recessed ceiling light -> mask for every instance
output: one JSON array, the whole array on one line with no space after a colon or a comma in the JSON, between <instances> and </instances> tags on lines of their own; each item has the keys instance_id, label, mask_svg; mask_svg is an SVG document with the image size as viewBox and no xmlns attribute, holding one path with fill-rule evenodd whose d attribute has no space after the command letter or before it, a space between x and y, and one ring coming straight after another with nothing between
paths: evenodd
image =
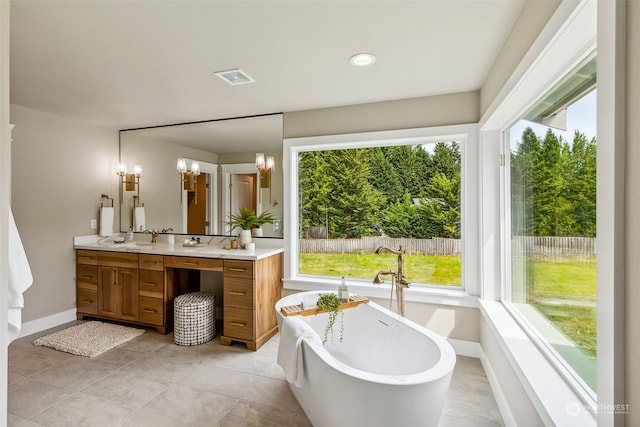
<instances>
[{"instance_id":1,"label":"recessed ceiling light","mask_svg":"<svg viewBox=\"0 0 640 427\"><path fill-rule=\"evenodd\" d=\"M231 85L239 85L243 84L252 83L256 81L238 67L237 69L233 69L221 71L214 72L214 74L221 78Z\"/></svg>"},{"instance_id":2,"label":"recessed ceiling light","mask_svg":"<svg viewBox=\"0 0 640 427\"><path fill-rule=\"evenodd\" d=\"M354 55L350 58L350 62L352 65L361 67L368 66L372 64L376 61L376 57L372 54L368 53L359 53Z\"/></svg>"}]
</instances>

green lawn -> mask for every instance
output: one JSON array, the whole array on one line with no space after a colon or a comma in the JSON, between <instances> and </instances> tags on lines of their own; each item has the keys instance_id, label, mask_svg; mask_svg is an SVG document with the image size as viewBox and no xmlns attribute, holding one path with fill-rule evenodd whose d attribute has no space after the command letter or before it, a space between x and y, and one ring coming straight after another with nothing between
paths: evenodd
<instances>
[{"instance_id":1,"label":"green lawn","mask_svg":"<svg viewBox=\"0 0 640 427\"><path fill-rule=\"evenodd\" d=\"M529 296L529 302L548 318L589 357L596 357L596 307L580 306L586 301L595 301L596 291L596 267L595 260L562 260L554 261L535 259L529 259L533 264L534 288ZM379 270L389 269L395 271L397 267L397 256L390 254L375 255L370 253L356 254L341 254L316 253L312 254L300 254L300 273L316 275L344 276L371 280ZM461 286L461 270L460 257L448 256L409 255L405 257L405 274L409 282L418 283L440 284L457 287ZM558 306L558 300L565 302ZM551 303L550 297L557 299ZM580 302L572 305L572 300Z\"/></svg>"},{"instance_id":2,"label":"green lawn","mask_svg":"<svg viewBox=\"0 0 640 427\"><path fill-rule=\"evenodd\" d=\"M360 254L354 253L344 254L322 253L304 253L300 255L299 273L304 274L338 276L342 276L372 280L379 270L397 270L397 256L392 254L383 254L377 255L369 253ZM460 257L449 256L406 255L404 269L406 278L409 282L439 284L454 286L461 286L461 274ZM384 280L390 280L388 275Z\"/></svg>"}]
</instances>

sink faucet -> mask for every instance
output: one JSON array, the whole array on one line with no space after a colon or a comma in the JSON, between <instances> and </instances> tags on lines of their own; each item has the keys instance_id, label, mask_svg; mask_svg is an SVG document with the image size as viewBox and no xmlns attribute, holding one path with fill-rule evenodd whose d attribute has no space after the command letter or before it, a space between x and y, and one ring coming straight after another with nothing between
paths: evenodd
<instances>
[{"instance_id":1,"label":"sink faucet","mask_svg":"<svg viewBox=\"0 0 640 427\"><path fill-rule=\"evenodd\" d=\"M153 229L150 229L144 230L144 233L149 234L151 234L151 242L152 244L157 243L157 238L159 233L157 230Z\"/></svg>"},{"instance_id":2,"label":"sink faucet","mask_svg":"<svg viewBox=\"0 0 640 427\"><path fill-rule=\"evenodd\" d=\"M393 296L393 288L396 287L397 310L399 315L404 316L404 289L409 287L409 283L404 274L404 251L401 245L398 250L394 250L385 246L381 246L376 249L375 254L379 254L387 252L397 255L397 271L389 270L382 270L377 273L373 280L374 285L384 283L380 276L389 275L392 277L391 295L390 302L390 308L391 308Z\"/></svg>"},{"instance_id":3,"label":"sink faucet","mask_svg":"<svg viewBox=\"0 0 640 427\"><path fill-rule=\"evenodd\" d=\"M144 233L149 234L151 234L151 242L152 244L157 243L157 238L159 233L165 233L174 230L170 227L168 228L164 228L160 231L153 229L148 230L144 230Z\"/></svg>"}]
</instances>

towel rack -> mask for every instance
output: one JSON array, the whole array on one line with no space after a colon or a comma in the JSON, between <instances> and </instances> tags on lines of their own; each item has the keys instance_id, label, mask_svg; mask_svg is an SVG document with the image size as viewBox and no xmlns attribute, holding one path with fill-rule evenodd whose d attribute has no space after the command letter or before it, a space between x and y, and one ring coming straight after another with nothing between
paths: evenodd
<instances>
[{"instance_id":1,"label":"towel rack","mask_svg":"<svg viewBox=\"0 0 640 427\"><path fill-rule=\"evenodd\" d=\"M101 197L101 199L106 199L111 201L111 207L114 207L114 202L113 198L111 198L107 195L106 194L102 194ZM102 201L101 203L101 207L104 207L104 203Z\"/></svg>"},{"instance_id":2,"label":"towel rack","mask_svg":"<svg viewBox=\"0 0 640 427\"><path fill-rule=\"evenodd\" d=\"M137 207L144 207L144 203L140 203L140 199L139 196L135 195L133 196L134 204L134 208Z\"/></svg>"}]
</instances>

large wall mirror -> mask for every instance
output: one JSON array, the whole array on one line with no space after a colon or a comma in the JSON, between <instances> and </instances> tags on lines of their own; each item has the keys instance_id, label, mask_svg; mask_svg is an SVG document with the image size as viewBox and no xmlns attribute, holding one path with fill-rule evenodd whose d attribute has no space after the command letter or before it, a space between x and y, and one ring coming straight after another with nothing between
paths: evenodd
<instances>
[{"instance_id":1,"label":"large wall mirror","mask_svg":"<svg viewBox=\"0 0 640 427\"><path fill-rule=\"evenodd\" d=\"M142 170L137 186L122 184L120 190L120 211L121 231L161 230L171 228L173 234L214 235L236 234L238 230L230 230L226 223L230 212L236 212L240 206L252 207L257 213L270 211L276 219L276 223L262 226L265 237L282 237L282 200L283 194L282 155L283 125L282 114L265 115L120 131L120 162L131 172L137 164ZM273 168L260 171L256 166L256 153L261 153L273 163ZM198 175L191 172L195 169L200 170ZM182 167L177 165L182 160Z\"/></svg>"}]
</instances>

